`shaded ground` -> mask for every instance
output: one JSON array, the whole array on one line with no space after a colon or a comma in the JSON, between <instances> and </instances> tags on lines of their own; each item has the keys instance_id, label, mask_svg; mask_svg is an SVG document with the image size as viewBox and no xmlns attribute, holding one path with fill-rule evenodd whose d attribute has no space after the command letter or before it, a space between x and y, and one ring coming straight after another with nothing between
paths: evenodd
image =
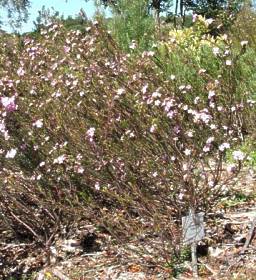
<instances>
[{"instance_id":1,"label":"shaded ground","mask_svg":"<svg viewBox=\"0 0 256 280\"><path fill-rule=\"evenodd\" d=\"M163 238L149 231L129 240L122 244L117 242L108 234L88 226L81 228L67 239L60 238L49 248L48 252L37 249L37 244L0 242L0 279L18 279L18 272L25 273L35 267L40 267L40 264L48 263L48 265L27 279L55 279L68 280L89 279L138 280L183 279L193 279L190 259L189 248L183 248L183 255L178 258L170 253L170 248ZM253 172L243 172L238 180L231 193L217 205L215 210L206 217L206 238L198 246L199 275L201 279L256 279L256 241L254 230L250 231L253 220L256 216L256 181ZM13 274L13 278L6 276ZM2 232L2 237L6 234Z\"/></svg>"}]
</instances>

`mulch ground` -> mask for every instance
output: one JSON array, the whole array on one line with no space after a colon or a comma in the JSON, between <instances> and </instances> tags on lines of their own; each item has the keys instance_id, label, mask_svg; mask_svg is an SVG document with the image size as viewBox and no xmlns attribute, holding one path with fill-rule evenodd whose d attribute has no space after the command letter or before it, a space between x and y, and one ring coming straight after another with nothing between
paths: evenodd
<instances>
[{"instance_id":1,"label":"mulch ground","mask_svg":"<svg viewBox=\"0 0 256 280\"><path fill-rule=\"evenodd\" d=\"M68 239L59 239L49 248L48 252L37 247L37 244L16 242L8 242L8 232L0 232L0 279L21 279L20 275L24 275L29 272L35 270L31 277L22 279L33 279L88 280L92 279L107 280L136 280L193 279L191 264L188 256L180 262L170 257L168 244L159 236L152 234L138 236L123 243L117 242L107 233L89 231L82 246L75 233ZM256 246L255 229L252 230L252 224L256 215L256 182L254 173L246 172L241 175L229 196L221 201L212 212L205 217L206 238L198 244L198 263L200 279L256 279Z\"/></svg>"}]
</instances>

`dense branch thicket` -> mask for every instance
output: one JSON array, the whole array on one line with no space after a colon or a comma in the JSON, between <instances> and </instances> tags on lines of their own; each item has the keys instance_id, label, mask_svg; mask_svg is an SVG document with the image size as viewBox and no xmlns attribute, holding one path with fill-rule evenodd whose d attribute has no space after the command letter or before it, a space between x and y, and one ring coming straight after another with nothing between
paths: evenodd
<instances>
[{"instance_id":1,"label":"dense branch thicket","mask_svg":"<svg viewBox=\"0 0 256 280\"><path fill-rule=\"evenodd\" d=\"M249 89L255 85L248 85L244 78L249 72L243 72L243 66L250 57L246 56L247 42L243 42L238 51L232 50L232 43L227 36L216 39L202 35L200 24L186 34L175 33L169 41L155 46L155 51L146 51L138 55L132 52L128 54L121 52L110 34L96 22L82 30L67 31L58 21L42 31L38 38L8 36L0 42L0 88L1 96L0 143L1 179L0 209L3 222L1 226L26 240L34 240L45 246L54 241L54 235L73 223L80 221L104 225L113 235L132 234L131 227L141 228L144 222L156 226L154 230L169 233L174 225L170 216L179 224L181 216L192 207L196 210L208 210L217 202L219 197L226 191L232 177L238 173L246 156L238 147L251 130L251 123L254 119L254 98ZM112 212L123 210L123 219L113 219ZM232 163L224 172L227 156L232 157ZM136 220L140 215L144 221ZM187 44L191 47L187 53ZM136 43L131 49L136 49ZM106 219L103 224L102 217Z\"/></svg>"}]
</instances>

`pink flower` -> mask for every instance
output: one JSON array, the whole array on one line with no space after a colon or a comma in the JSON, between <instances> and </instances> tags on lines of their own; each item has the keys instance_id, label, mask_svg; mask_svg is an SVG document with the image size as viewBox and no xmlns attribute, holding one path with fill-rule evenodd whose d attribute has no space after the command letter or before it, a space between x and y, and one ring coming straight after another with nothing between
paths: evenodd
<instances>
[{"instance_id":1,"label":"pink flower","mask_svg":"<svg viewBox=\"0 0 256 280\"><path fill-rule=\"evenodd\" d=\"M219 54L220 50L218 47L215 47L211 50L213 50L213 54L215 55Z\"/></svg>"},{"instance_id":2,"label":"pink flower","mask_svg":"<svg viewBox=\"0 0 256 280\"><path fill-rule=\"evenodd\" d=\"M95 132L95 128L94 127L90 127L92 128L88 129L86 135L89 137L93 137Z\"/></svg>"},{"instance_id":3,"label":"pink flower","mask_svg":"<svg viewBox=\"0 0 256 280\"><path fill-rule=\"evenodd\" d=\"M34 126L38 128L42 128L43 126L43 119L41 119L37 120L37 121L33 123L33 127Z\"/></svg>"},{"instance_id":4,"label":"pink flower","mask_svg":"<svg viewBox=\"0 0 256 280\"><path fill-rule=\"evenodd\" d=\"M233 164L229 165L227 167L227 172L232 173L234 173L236 170L236 166Z\"/></svg>"},{"instance_id":5,"label":"pink flower","mask_svg":"<svg viewBox=\"0 0 256 280\"><path fill-rule=\"evenodd\" d=\"M195 97L194 102L195 105L197 105L200 100L200 97L196 96L198 97Z\"/></svg>"},{"instance_id":6,"label":"pink flower","mask_svg":"<svg viewBox=\"0 0 256 280\"><path fill-rule=\"evenodd\" d=\"M79 168L78 166L77 173L82 174L84 173L84 168L80 166Z\"/></svg>"},{"instance_id":7,"label":"pink flower","mask_svg":"<svg viewBox=\"0 0 256 280\"><path fill-rule=\"evenodd\" d=\"M24 76L25 72L23 68L21 66L17 71L18 76Z\"/></svg>"},{"instance_id":8,"label":"pink flower","mask_svg":"<svg viewBox=\"0 0 256 280\"><path fill-rule=\"evenodd\" d=\"M194 22L198 19L198 15L197 14L193 14L192 19L193 23Z\"/></svg>"},{"instance_id":9,"label":"pink flower","mask_svg":"<svg viewBox=\"0 0 256 280\"><path fill-rule=\"evenodd\" d=\"M1 97L1 103L3 107L4 107L7 112L11 112L16 110L17 109L17 105L15 103L15 96L11 97Z\"/></svg>"},{"instance_id":10,"label":"pink flower","mask_svg":"<svg viewBox=\"0 0 256 280\"><path fill-rule=\"evenodd\" d=\"M205 152L206 153L210 151L211 145L212 144L206 144L203 148L203 152Z\"/></svg>"},{"instance_id":11,"label":"pink flower","mask_svg":"<svg viewBox=\"0 0 256 280\"><path fill-rule=\"evenodd\" d=\"M93 142L93 138L95 134L95 129L96 128L92 127L88 129L86 133L86 135L90 142Z\"/></svg>"},{"instance_id":12,"label":"pink flower","mask_svg":"<svg viewBox=\"0 0 256 280\"><path fill-rule=\"evenodd\" d=\"M241 161L245 159L245 156L243 152L239 150L237 150L232 153L234 160L239 161Z\"/></svg>"},{"instance_id":13,"label":"pink flower","mask_svg":"<svg viewBox=\"0 0 256 280\"><path fill-rule=\"evenodd\" d=\"M191 155L191 150L189 149L185 149L184 154L187 156Z\"/></svg>"},{"instance_id":14,"label":"pink flower","mask_svg":"<svg viewBox=\"0 0 256 280\"><path fill-rule=\"evenodd\" d=\"M232 61L230 60L226 60L226 64L227 66L231 66L232 65Z\"/></svg>"},{"instance_id":15,"label":"pink flower","mask_svg":"<svg viewBox=\"0 0 256 280\"><path fill-rule=\"evenodd\" d=\"M151 133L155 132L155 131L157 127L157 126L158 125L154 124L150 127L150 131Z\"/></svg>"},{"instance_id":16,"label":"pink flower","mask_svg":"<svg viewBox=\"0 0 256 280\"><path fill-rule=\"evenodd\" d=\"M215 92L212 90L210 90L208 94L208 99L210 99L214 97L215 96Z\"/></svg>"},{"instance_id":17,"label":"pink flower","mask_svg":"<svg viewBox=\"0 0 256 280\"><path fill-rule=\"evenodd\" d=\"M45 166L45 162L44 161L40 163L39 166L41 167Z\"/></svg>"},{"instance_id":18,"label":"pink flower","mask_svg":"<svg viewBox=\"0 0 256 280\"><path fill-rule=\"evenodd\" d=\"M100 190L100 186L99 182L96 182L94 188L95 186L95 188L97 191Z\"/></svg>"},{"instance_id":19,"label":"pink flower","mask_svg":"<svg viewBox=\"0 0 256 280\"><path fill-rule=\"evenodd\" d=\"M66 159L66 155L62 155L60 156L55 159L54 159L53 163L56 164L63 164Z\"/></svg>"},{"instance_id":20,"label":"pink flower","mask_svg":"<svg viewBox=\"0 0 256 280\"><path fill-rule=\"evenodd\" d=\"M11 159L15 157L17 152L17 150L12 148L12 149L8 151L5 157L6 158L11 158Z\"/></svg>"},{"instance_id":21,"label":"pink flower","mask_svg":"<svg viewBox=\"0 0 256 280\"><path fill-rule=\"evenodd\" d=\"M145 84L142 89L142 93L145 94L146 93L148 88L148 84Z\"/></svg>"},{"instance_id":22,"label":"pink flower","mask_svg":"<svg viewBox=\"0 0 256 280\"><path fill-rule=\"evenodd\" d=\"M214 140L214 137L209 137L206 142L207 144L211 144Z\"/></svg>"},{"instance_id":23,"label":"pink flower","mask_svg":"<svg viewBox=\"0 0 256 280\"><path fill-rule=\"evenodd\" d=\"M180 126L178 125L176 125L173 130L175 134L179 134L180 132Z\"/></svg>"},{"instance_id":24,"label":"pink flower","mask_svg":"<svg viewBox=\"0 0 256 280\"><path fill-rule=\"evenodd\" d=\"M136 42L133 40L129 47L131 49L136 49L137 45L136 47Z\"/></svg>"},{"instance_id":25,"label":"pink flower","mask_svg":"<svg viewBox=\"0 0 256 280\"><path fill-rule=\"evenodd\" d=\"M70 52L70 49L72 49L68 46L64 46L64 52L66 53Z\"/></svg>"},{"instance_id":26,"label":"pink flower","mask_svg":"<svg viewBox=\"0 0 256 280\"><path fill-rule=\"evenodd\" d=\"M119 96L124 94L125 93L125 89L121 88L120 87L117 91L117 95L119 95Z\"/></svg>"},{"instance_id":27,"label":"pink flower","mask_svg":"<svg viewBox=\"0 0 256 280\"><path fill-rule=\"evenodd\" d=\"M228 143L224 143L220 145L219 148L220 151L224 151L225 149L229 149L230 148L230 144Z\"/></svg>"}]
</instances>

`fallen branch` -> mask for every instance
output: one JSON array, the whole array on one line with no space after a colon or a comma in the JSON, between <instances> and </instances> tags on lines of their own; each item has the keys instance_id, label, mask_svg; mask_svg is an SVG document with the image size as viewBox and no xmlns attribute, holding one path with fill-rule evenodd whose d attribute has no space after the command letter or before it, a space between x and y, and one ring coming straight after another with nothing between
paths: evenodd
<instances>
[{"instance_id":1,"label":"fallen branch","mask_svg":"<svg viewBox=\"0 0 256 280\"><path fill-rule=\"evenodd\" d=\"M256 217L254 217L251 227L251 228L247 235L246 241L241 251L241 254L245 254L243 253L248 249L248 245L249 246L254 234L254 230L256 225Z\"/></svg>"},{"instance_id":2,"label":"fallen branch","mask_svg":"<svg viewBox=\"0 0 256 280\"><path fill-rule=\"evenodd\" d=\"M11 216L18 222L21 224L33 234L36 238L42 242L43 242L42 238L29 226L19 218L12 212L10 211Z\"/></svg>"},{"instance_id":3,"label":"fallen branch","mask_svg":"<svg viewBox=\"0 0 256 280\"><path fill-rule=\"evenodd\" d=\"M57 277L61 280L70 280L70 278L65 275L57 269L55 268L53 269L52 270L52 274Z\"/></svg>"},{"instance_id":4,"label":"fallen branch","mask_svg":"<svg viewBox=\"0 0 256 280\"><path fill-rule=\"evenodd\" d=\"M252 239L253 235L254 235L254 231L256 224L256 217L254 217L251 227L251 228L247 235L246 241L241 251L240 250L240 254L239 258L232 262L226 272L229 272L234 266L238 264L243 257L242 255L243 255L248 248Z\"/></svg>"}]
</instances>

